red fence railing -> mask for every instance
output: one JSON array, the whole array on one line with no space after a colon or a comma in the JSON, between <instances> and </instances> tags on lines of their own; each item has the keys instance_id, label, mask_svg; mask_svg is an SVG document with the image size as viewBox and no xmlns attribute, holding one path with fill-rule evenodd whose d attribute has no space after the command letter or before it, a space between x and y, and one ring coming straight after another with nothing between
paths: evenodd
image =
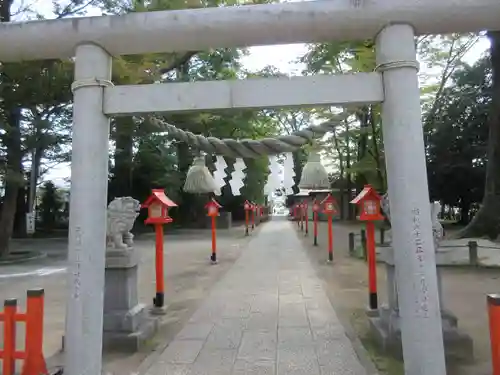
<instances>
[{"instance_id":1,"label":"red fence railing","mask_svg":"<svg viewBox=\"0 0 500 375\"><path fill-rule=\"evenodd\" d=\"M2 360L2 375L14 375L16 367L16 360L23 360L21 375L47 375L48 373L43 353L43 330L44 308L44 289L27 290L27 299L26 312L18 312L17 299L8 299L4 301L4 310L0 312L0 322L3 323L3 347L0 351L0 360ZM18 350L16 344L16 329L18 323L25 323L25 345L24 350Z\"/></svg>"}]
</instances>

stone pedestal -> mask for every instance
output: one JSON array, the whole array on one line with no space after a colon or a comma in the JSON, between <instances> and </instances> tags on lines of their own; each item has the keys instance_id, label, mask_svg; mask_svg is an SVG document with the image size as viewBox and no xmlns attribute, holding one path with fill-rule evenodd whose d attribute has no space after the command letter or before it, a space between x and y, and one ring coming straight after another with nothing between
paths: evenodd
<instances>
[{"instance_id":1,"label":"stone pedestal","mask_svg":"<svg viewBox=\"0 0 500 375\"><path fill-rule=\"evenodd\" d=\"M133 248L127 251L108 250L106 256L105 285L103 325L103 350L116 350L126 352L134 352L139 350L146 340L150 339L156 332L158 327L157 319L149 316L146 305L138 303L138 284L137 275L139 259Z\"/></svg>"},{"instance_id":2,"label":"stone pedestal","mask_svg":"<svg viewBox=\"0 0 500 375\"><path fill-rule=\"evenodd\" d=\"M379 343L384 351L389 352L398 358L402 359L401 331L396 279L393 258L393 247L387 246L382 248L379 255L379 259L385 263L386 267L388 295L388 304L384 305L380 307L378 316L369 316L370 327L375 338ZM448 360L473 361L473 342L471 337L458 329L458 319L451 311L447 310L443 301L441 273L438 267L437 269L438 285L443 333L444 344L446 357Z\"/></svg>"}]
</instances>

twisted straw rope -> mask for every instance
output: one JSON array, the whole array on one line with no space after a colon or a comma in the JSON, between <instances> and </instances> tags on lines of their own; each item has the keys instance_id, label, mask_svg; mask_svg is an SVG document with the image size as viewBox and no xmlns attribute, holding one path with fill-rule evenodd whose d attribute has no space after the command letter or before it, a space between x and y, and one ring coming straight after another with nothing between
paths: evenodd
<instances>
[{"instance_id":1,"label":"twisted straw rope","mask_svg":"<svg viewBox=\"0 0 500 375\"><path fill-rule=\"evenodd\" d=\"M221 139L214 137L207 137L177 128L176 126L155 118L150 118L150 122L161 131L167 132L169 137L186 143L210 154L214 154L237 158L256 158L265 155L292 152L304 145L334 129L341 121L328 121L318 125L313 125L289 135L283 135L276 138L264 138L259 140L247 139L238 140L232 139Z\"/></svg>"}]
</instances>

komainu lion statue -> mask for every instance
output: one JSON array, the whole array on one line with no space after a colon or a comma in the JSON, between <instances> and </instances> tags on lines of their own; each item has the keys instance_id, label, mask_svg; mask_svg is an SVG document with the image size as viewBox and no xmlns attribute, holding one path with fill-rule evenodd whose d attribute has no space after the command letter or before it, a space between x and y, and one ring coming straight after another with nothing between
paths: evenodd
<instances>
[{"instance_id":1,"label":"komainu lion statue","mask_svg":"<svg viewBox=\"0 0 500 375\"><path fill-rule=\"evenodd\" d=\"M108 248L121 249L127 249L133 246L133 234L130 232L139 213L141 206L139 202L131 197L121 197L115 199L109 203L107 210L107 244Z\"/></svg>"}]
</instances>

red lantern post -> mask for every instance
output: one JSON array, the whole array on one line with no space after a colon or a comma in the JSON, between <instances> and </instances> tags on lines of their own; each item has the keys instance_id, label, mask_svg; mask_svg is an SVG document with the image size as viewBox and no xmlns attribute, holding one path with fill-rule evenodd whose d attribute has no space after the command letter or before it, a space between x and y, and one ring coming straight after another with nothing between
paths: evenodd
<instances>
[{"instance_id":1,"label":"red lantern post","mask_svg":"<svg viewBox=\"0 0 500 375\"><path fill-rule=\"evenodd\" d=\"M255 212L256 206L254 202L250 202L251 208L251 221L252 225L251 229L254 230L255 228Z\"/></svg>"},{"instance_id":2,"label":"red lantern post","mask_svg":"<svg viewBox=\"0 0 500 375\"><path fill-rule=\"evenodd\" d=\"M333 223L333 215L336 211L335 206L336 202L332 195L328 193L328 195L321 203L323 206L323 212L327 215L328 219L328 261L331 262L333 261L333 227L332 229Z\"/></svg>"},{"instance_id":3,"label":"red lantern post","mask_svg":"<svg viewBox=\"0 0 500 375\"><path fill-rule=\"evenodd\" d=\"M216 217L219 216L219 210L222 206L213 198L204 206L207 210L207 216L211 217L211 227L212 243L211 256L210 258L213 264L217 263L216 239Z\"/></svg>"},{"instance_id":4,"label":"red lantern post","mask_svg":"<svg viewBox=\"0 0 500 375\"><path fill-rule=\"evenodd\" d=\"M178 206L166 196L163 189L153 189L150 197L142 204L142 208L148 208L148 217L145 221L146 224L153 224L155 227L156 240L155 253L156 288L156 295L153 299L153 303L156 308L162 308L164 305L164 258L163 260L164 250L163 225L173 222L172 218L168 214L168 209L174 207Z\"/></svg>"},{"instance_id":5,"label":"red lantern post","mask_svg":"<svg viewBox=\"0 0 500 375\"><path fill-rule=\"evenodd\" d=\"M300 230L303 231L304 229L304 203L302 200L299 205L299 209L300 223Z\"/></svg>"},{"instance_id":6,"label":"red lantern post","mask_svg":"<svg viewBox=\"0 0 500 375\"><path fill-rule=\"evenodd\" d=\"M298 227L300 227L299 209L299 205L298 203L293 206L293 210L294 218L296 222Z\"/></svg>"},{"instance_id":7,"label":"red lantern post","mask_svg":"<svg viewBox=\"0 0 500 375\"><path fill-rule=\"evenodd\" d=\"M308 214L308 204L309 203L305 202L303 204L304 213L305 227L305 236L308 236L308 221L309 223Z\"/></svg>"},{"instance_id":8,"label":"red lantern post","mask_svg":"<svg viewBox=\"0 0 500 375\"><path fill-rule=\"evenodd\" d=\"M368 266L369 292L369 308L375 311L378 307L377 284L376 263L375 240L375 221L379 221L384 219L380 209L381 202L381 198L379 195L371 185L365 185L364 189L350 203L358 205L359 211L359 220L366 222L366 235Z\"/></svg>"},{"instance_id":9,"label":"red lantern post","mask_svg":"<svg viewBox=\"0 0 500 375\"><path fill-rule=\"evenodd\" d=\"M246 199L244 203L245 217L245 236L248 236L249 234L249 219L250 211L252 208L252 207L251 203L247 200Z\"/></svg>"},{"instance_id":10,"label":"red lantern post","mask_svg":"<svg viewBox=\"0 0 500 375\"><path fill-rule=\"evenodd\" d=\"M316 246L318 245L317 241L318 229L318 215L320 208L320 207L316 199L314 199L313 204L312 211L313 209L313 226L314 240L313 245Z\"/></svg>"}]
</instances>

